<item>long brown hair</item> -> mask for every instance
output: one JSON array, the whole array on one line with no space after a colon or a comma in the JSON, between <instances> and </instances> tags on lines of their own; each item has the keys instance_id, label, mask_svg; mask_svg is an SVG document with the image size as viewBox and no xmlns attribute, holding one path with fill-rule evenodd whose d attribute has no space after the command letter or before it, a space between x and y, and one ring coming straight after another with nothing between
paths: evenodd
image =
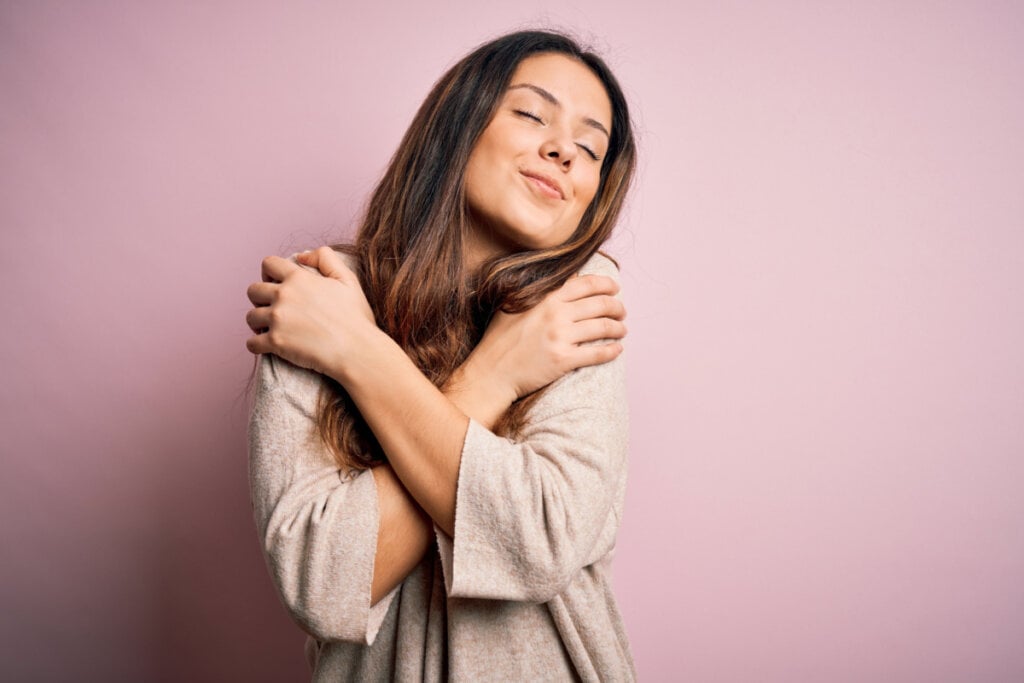
<instances>
[{"instance_id":1,"label":"long brown hair","mask_svg":"<svg viewBox=\"0 0 1024 683\"><path fill-rule=\"evenodd\" d=\"M371 198L354 244L333 246L355 257L356 270L379 327L392 337L435 385L441 388L476 345L496 309L518 312L529 309L579 270L609 236L619 214L636 165L636 149L626 101L619 85L603 60L563 34L546 31L524 31L506 35L478 47L441 77L422 104ZM528 56L544 53L564 54L586 64L602 82L612 105L611 136L597 191L573 235L562 245L548 249L518 252L489 260L477 273L464 273L463 250L470 224L463 189L464 171L476 141L491 119L519 63ZM342 469L358 471L387 460L362 416L341 385L330 379L320 397L317 421L318 432ZM540 391L513 403L494 431L514 436Z\"/></svg>"}]
</instances>

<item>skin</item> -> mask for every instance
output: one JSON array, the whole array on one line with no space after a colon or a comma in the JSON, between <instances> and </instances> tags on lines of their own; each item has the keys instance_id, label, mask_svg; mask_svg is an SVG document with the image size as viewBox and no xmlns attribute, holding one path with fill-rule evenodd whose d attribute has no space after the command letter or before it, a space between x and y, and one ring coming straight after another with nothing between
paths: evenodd
<instances>
[{"instance_id":1,"label":"skin","mask_svg":"<svg viewBox=\"0 0 1024 683\"><path fill-rule=\"evenodd\" d=\"M475 229L469 246L471 266L494 254L553 247L564 243L575 230L599 187L601 164L608 148L612 106L599 79L583 63L560 54L541 54L521 61L494 115L472 151L465 171L465 192ZM545 176L558 190L545 187L549 184L531 176Z\"/></svg>"},{"instance_id":2,"label":"skin","mask_svg":"<svg viewBox=\"0 0 1024 683\"><path fill-rule=\"evenodd\" d=\"M413 570L433 540L433 523L452 536L461 451L470 417L489 429L516 399L546 385L575 368L607 362L621 353L621 344L585 345L591 341L624 337L624 309L615 296L619 286L610 278L595 276L574 277L532 309L519 314L496 313L480 343L442 390L429 382L399 346L377 326L357 278L336 253L326 247L297 256L299 263L319 269L320 276L275 255L263 260L263 281L249 286L248 295L254 305L245 318L255 334L245 342L252 353L271 353L337 380L352 397L388 457L389 464L373 468L381 511L371 599L374 604ZM466 266L473 267L494 254L561 244L572 234L598 186L601 158L606 146L611 120L610 102L599 80L581 63L560 55L539 55L524 60L517 69L495 115L479 139L466 169L466 195L473 221ZM547 178L539 183L523 172Z\"/></svg>"}]
</instances>

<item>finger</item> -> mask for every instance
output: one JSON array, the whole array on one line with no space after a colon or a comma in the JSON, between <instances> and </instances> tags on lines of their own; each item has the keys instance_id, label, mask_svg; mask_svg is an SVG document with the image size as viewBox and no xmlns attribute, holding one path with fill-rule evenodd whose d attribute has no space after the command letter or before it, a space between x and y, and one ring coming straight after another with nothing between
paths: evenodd
<instances>
[{"instance_id":1,"label":"finger","mask_svg":"<svg viewBox=\"0 0 1024 683\"><path fill-rule=\"evenodd\" d=\"M579 344L593 341L619 339L625 337L627 332L626 326L620 321L609 318L594 318L575 323L572 327L569 338L574 343Z\"/></svg>"},{"instance_id":2,"label":"finger","mask_svg":"<svg viewBox=\"0 0 1024 683\"><path fill-rule=\"evenodd\" d=\"M261 306L256 308L251 309L247 312L245 317L247 325L255 332L260 332L269 328L271 323L272 313L270 306Z\"/></svg>"},{"instance_id":3,"label":"finger","mask_svg":"<svg viewBox=\"0 0 1024 683\"><path fill-rule=\"evenodd\" d=\"M265 306L273 303L276 296L277 289L279 285L275 283L266 282L252 283L247 290L247 296L251 303L258 306Z\"/></svg>"},{"instance_id":4,"label":"finger","mask_svg":"<svg viewBox=\"0 0 1024 683\"><path fill-rule=\"evenodd\" d=\"M323 275L348 283L354 282L358 284L358 279L353 271L347 267L339 253L326 245L312 252L315 256L315 263L310 263L307 265L315 265Z\"/></svg>"},{"instance_id":5,"label":"finger","mask_svg":"<svg viewBox=\"0 0 1024 683\"><path fill-rule=\"evenodd\" d=\"M625 306L619 299L609 295L598 295L569 302L572 321L579 321L591 318L612 318L618 320L624 320L626 313Z\"/></svg>"},{"instance_id":6,"label":"finger","mask_svg":"<svg viewBox=\"0 0 1024 683\"><path fill-rule=\"evenodd\" d=\"M622 353L623 347L619 342L611 342L607 343L579 347L572 356L572 363L573 369L606 363L616 358Z\"/></svg>"},{"instance_id":7,"label":"finger","mask_svg":"<svg viewBox=\"0 0 1024 683\"><path fill-rule=\"evenodd\" d=\"M296 263L277 256L268 256L263 261L261 265L262 278L264 282L282 282L286 276L300 268Z\"/></svg>"},{"instance_id":8,"label":"finger","mask_svg":"<svg viewBox=\"0 0 1024 683\"><path fill-rule=\"evenodd\" d=\"M251 353L255 354L272 353L272 350L270 346L268 334L264 333L260 333L248 338L246 341L246 347Z\"/></svg>"},{"instance_id":9,"label":"finger","mask_svg":"<svg viewBox=\"0 0 1024 683\"><path fill-rule=\"evenodd\" d=\"M317 264L318 269L330 278L344 282L358 284L359 280L341 257L339 253L329 247L322 247L316 250L316 255L320 261Z\"/></svg>"},{"instance_id":10,"label":"finger","mask_svg":"<svg viewBox=\"0 0 1024 683\"><path fill-rule=\"evenodd\" d=\"M584 275L571 278L560 289L562 299L566 301L572 301L594 295L615 295L619 290L619 284L612 278L601 275Z\"/></svg>"}]
</instances>

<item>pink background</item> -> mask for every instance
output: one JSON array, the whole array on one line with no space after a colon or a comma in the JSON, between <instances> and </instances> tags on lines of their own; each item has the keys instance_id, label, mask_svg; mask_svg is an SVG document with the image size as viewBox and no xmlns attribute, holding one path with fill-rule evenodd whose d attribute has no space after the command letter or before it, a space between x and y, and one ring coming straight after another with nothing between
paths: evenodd
<instances>
[{"instance_id":1,"label":"pink background","mask_svg":"<svg viewBox=\"0 0 1024 683\"><path fill-rule=\"evenodd\" d=\"M0 570L0 678L7 680L304 680L300 633L280 608L260 557L247 496L243 390L252 361L244 348L245 285L257 277L259 258L345 235L419 102L442 71L476 43L512 28L538 25L574 28L608 55L635 107L643 154L638 190L610 250L621 259L628 309L633 468L616 566L616 587L642 679L705 681L1024 681L1024 93L1024 11L1019 3L731 3L591 2L554 9L537 0L499 6L462 0L448 3L242 3L0 3L0 274L0 350L8 364L0 389Z\"/></svg>"}]
</instances>

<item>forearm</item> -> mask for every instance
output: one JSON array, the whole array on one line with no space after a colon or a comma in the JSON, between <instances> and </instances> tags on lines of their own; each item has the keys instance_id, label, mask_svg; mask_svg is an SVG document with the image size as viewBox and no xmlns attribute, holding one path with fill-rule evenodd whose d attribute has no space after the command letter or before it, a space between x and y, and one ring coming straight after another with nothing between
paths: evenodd
<instances>
[{"instance_id":1,"label":"forearm","mask_svg":"<svg viewBox=\"0 0 1024 683\"><path fill-rule=\"evenodd\" d=\"M379 504L380 516L371 599L371 604L375 604L404 579L420 561L430 545L433 535L432 519L423 510L401 482L390 465L381 465L373 469ZM471 377L472 373L460 368L458 376L444 388L444 394L465 413L489 429L510 405L501 401L493 389Z\"/></svg>"},{"instance_id":2,"label":"forearm","mask_svg":"<svg viewBox=\"0 0 1024 683\"><path fill-rule=\"evenodd\" d=\"M444 395L464 413L488 429L492 429L517 398L512 390L502 390L498 383L487 379L486 368L480 367L481 361L473 354L458 368L442 389Z\"/></svg>"},{"instance_id":3,"label":"forearm","mask_svg":"<svg viewBox=\"0 0 1024 683\"><path fill-rule=\"evenodd\" d=\"M455 501L461 451L470 418L426 378L397 344L381 331L377 330L358 347L363 350L357 358L349 357L343 365L330 368L330 374L343 385L358 407L387 456L390 465L407 490L434 522L449 535L453 533Z\"/></svg>"},{"instance_id":4,"label":"forearm","mask_svg":"<svg viewBox=\"0 0 1024 683\"><path fill-rule=\"evenodd\" d=\"M376 486L379 511L379 522L371 594L371 604L375 604L385 596L409 574L422 558L432 541L433 531L431 520L423 511L397 478L390 465L380 465L372 470Z\"/></svg>"},{"instance_id":5,"label":"forearm","mask_svg":"<svg viewBox=\"0 0 1024 683\"><path fill-rule=\"evenodd\" d=\"M382 598L407 576L421 559L429 546L433 535L432 519L423 510L398 478L391 465L383 465L373 469L380 509L380 517L372 593L372 605ZM443 389L443 394L464 413L491 429L511 403L507 396L503 396L493 382L487 382L470 360L463 364Z\"/></svg>"}]
</instances>

